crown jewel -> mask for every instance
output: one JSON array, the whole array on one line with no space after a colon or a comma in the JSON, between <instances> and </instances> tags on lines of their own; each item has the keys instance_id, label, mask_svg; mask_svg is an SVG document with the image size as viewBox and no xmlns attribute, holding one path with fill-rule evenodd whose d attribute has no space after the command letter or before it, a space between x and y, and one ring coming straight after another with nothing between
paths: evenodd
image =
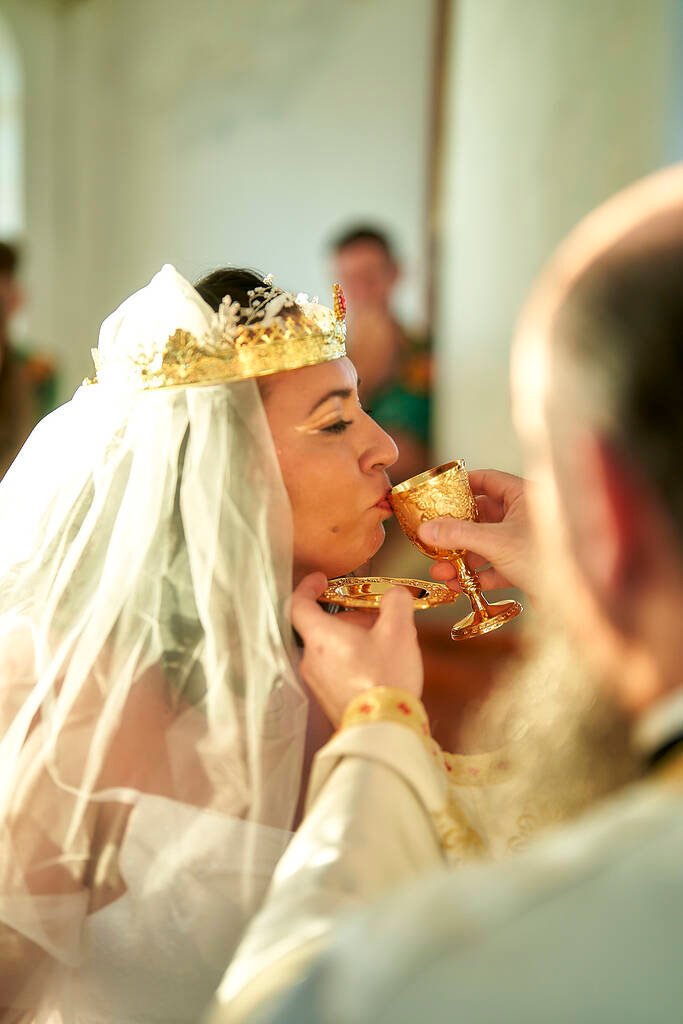
<instances>
[{"instance_id":1,"label":"crown jewel","mask_svg":"<svg viewBox=\"0 0 683 1024\"><path fill-rule=\"evenodd\" d=\"M345 355L345 302L341 286L334 285L334 309L329 309L301 292L296 296L274 287L272 276L264 278L263 284L248 293L249 303L244 307L227 295L215 314L203 301L195 290L167 264L145 289L133 296L103 324L99 348L92 352L97 374L88 383L116 382L140 390L218 384L259 377L337 359ZM155 322L146 330L149 319L139 323L139 303L127 310L127 306L150 290L164 274L166 287L172 274L177 292L181 286L186 307L192 303L191 316L183 308L174 322L183 324L165 336L162 325ZM113 319L116 324L104 332Z\"/></svg>"}]
</instances>

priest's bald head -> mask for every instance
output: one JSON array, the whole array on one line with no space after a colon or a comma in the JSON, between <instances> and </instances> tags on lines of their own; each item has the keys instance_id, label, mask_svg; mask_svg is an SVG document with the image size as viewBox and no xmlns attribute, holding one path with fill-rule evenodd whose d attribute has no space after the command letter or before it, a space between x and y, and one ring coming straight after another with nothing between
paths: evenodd
<instances>
[{"instance_id":1,"label":"priest's bald head","mask_svg":"<svg viewBox=\"0 0 683 1024\"><path fill-rule=\"evenodd\" d=\"M525 447L529 475L537 481L531 504L548 613L562 618L628 713L640 711L656 694L683 683L683 630L679 627L683 610L683 265L683 168L676 168L651 177L617 196L588 217L569 237L541 277L521 318L513 358L513 397L516 422Z\"/></svg>"}]
</instances>

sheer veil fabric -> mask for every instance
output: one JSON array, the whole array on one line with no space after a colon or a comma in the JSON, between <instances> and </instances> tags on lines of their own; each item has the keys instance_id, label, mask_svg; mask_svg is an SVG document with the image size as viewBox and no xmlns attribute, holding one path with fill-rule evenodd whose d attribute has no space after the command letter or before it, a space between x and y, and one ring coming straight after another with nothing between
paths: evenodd
<instances>
[{"instance_id":1,"label":"sheer veil fabric","mask_svg":"<svg viewBox=\"0 0 683 1024\"><path fill-rule=\"evenodd\" d=\"M299 792L307 703L292 666L291 631L285 618L292 568L291 512L257 385L252 382L143 391L127 387L123 380L80 387L73 399L37 427L0 487L0 963L16 961L15 983L2 993L0 1003L54 1020L75 1019L93 950L92 924L127 900L130 905L120 958L131 958L129 987L149 963L166 973L172 1003L174 972L179 970L190 1016L214 974L217 981L263 891L288 835ZM212 312L185 280L167 266L102 324L99 352L161 342L180 328L201 336ZM98 1019L148 1019L107 1005L108 968L100 973ZM153 992L139 995L167 1019L181 1019L184 1011ZM161 916L149 927L150 907Z\"/></svg>"}]
</instances>

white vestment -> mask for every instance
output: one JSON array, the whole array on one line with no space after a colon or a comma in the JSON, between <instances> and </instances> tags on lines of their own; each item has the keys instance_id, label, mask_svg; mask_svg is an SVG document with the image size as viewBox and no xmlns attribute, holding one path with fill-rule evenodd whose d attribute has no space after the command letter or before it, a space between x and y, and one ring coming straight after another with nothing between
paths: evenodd
<instances>
[{"instance_id":1,"label":"white vestment","mask_svg":"<svg viewBox=\"0 0 683 1024\"><path fill-rule=\"evenodd\" d=\"M439 772L412 731L389 721L364 727L346 741L347 753L326 776L304 824L282 860L268 900L253 924L221 987L216 1018L222 1022L371 1024L397 1024L507 1021L513 1024L652 1022L672 1024L683 1019L683 957L679 924L683 916L683 764L674 760L671 773L632 786L573 825L556 831L527 851L496 864L469 865L449 872L434 821L434 796L440 784ZM367 905L354 915L342 913L355 904Z\"/></svg>"}]
</instances>

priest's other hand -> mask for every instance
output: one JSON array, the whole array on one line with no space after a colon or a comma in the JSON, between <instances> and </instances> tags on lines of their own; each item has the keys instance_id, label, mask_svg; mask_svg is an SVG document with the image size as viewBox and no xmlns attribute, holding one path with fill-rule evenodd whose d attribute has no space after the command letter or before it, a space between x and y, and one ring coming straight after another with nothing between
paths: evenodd
<instances>
[{"instance_id":1,"label":"priest's other hand","mask_svg":"<svg viewBox=\"0 0 683 1024\"><path fill-rule=\"evenodd\" d=\"M529 554L529 527L527 515L525 492L530 485L521 477L495 470L477 470L469 473L470 484L477 503L479 518L477 522L446 517L430 521L420 527L419 536L426 544L468 552L466 560L469 567L477 571L481 587L485 590L513 586L532 594L532 561ZM437 561L430 571L434 579L445 583L454 590L459 590L454 567L448 561Z\"/></svg>"},{"instance_id":2,"label":"priest's other hand","mask_svg":"<svg viewBox=\"0 0 683 1024\"><path fill-rule=\"evenodd\" d=\"M403 689L417 697L421 696L423 684L423 666L414 623L412 598L404 588L394 588L383 597L379 613L371 627L346 620L346 615L329 616L316 602L328 584L323 574L315 573L304 578L293 593L291 611L293 625L304 641L304 652L300 667L302 675L328 718L335 727L339 725L348 703L360 693L377 686L389 686Z\"/></svg>"}]
</instances>

